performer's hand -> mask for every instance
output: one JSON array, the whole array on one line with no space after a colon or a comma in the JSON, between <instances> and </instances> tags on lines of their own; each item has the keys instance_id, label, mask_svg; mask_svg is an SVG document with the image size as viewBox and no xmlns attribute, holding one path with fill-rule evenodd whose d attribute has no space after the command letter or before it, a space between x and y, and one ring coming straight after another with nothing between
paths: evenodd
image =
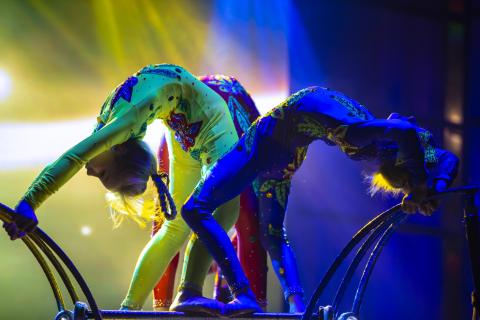
<instances>
[{"instance_id":1,"label":"performer's hand","mask_svg":"<svg viewBox=\"0 0 480 320\"><path fill-rule=\"evenodd\" d=\"M439 200L434 200L424 201L429 195L446 190L448 186L446 180L440 179L435 181L435 184L431 188L427 188L425 184L413 189L410 193L403 198L402 205L402 210L407 213L416 213L417 211L424 215L429 216L433 214L433 212L437 210L439 206Z\"/></svg>"},{"instance_id":2,"label":"performer's hand","mask_svg":"<svg viewBox=\"0 0 480 320\"><path fill-rule=\"evenodd\" d=\"M15 209L16 213L13 217L13 221L10 223L4 223L3 227L7 232L12 240L14 240L23 237L27 233L33 232L38 224L38 220L36 216L32 207L25 201L21 201Z\"/></svg>"},{"instance_id":3,"label":"performer's hand","mask_svg":"<svg viewBox=\"0 0 480 320\"><path fill-rule=\"evenodd\" d=\"M447 181L443 179L439 179L435 181L434 186L434 192L441 192L446 190L448 186Z\"/></svg>"},{"instance_id":4,"label":"performer's hand","mask_svg":"<svg viewBox=\"0 0 480 320\"><path fill-rule=\"evenodd\" d=\"M12 241L22 237L26 235L26 233L19 230L17 226L14 222L8 223L4 222L3 225L3 227L9 236Z\"/></svg>"},{"instance_id":5,"label":"performer's hand","mask_svg":"<svg viewBox=\"0 0 480 320\"><path fill-rule=\"evenodd\" d=\"M438 206L434 201L425 201L429 193L426 183L424 183L412 189L412 191L406 195L404 197L402 201L402 210L406 213L412 214L418 212L424 215L429 216L435 211Z\"/></svg>"},{"instance_id":6,"label":"performer's hand","mask_svg":"<svg viewBox=\"0 0 480 320\"><path fill-rule=\"evenodd\" d=\"M420 213L430 215L439 208L440 204L440 200L438 199L433 199L435 200L430 200L422 203L420 206ZM429 196L439 192L445 191L448 187L447 181L442 179L438 179L440 180L436 180L432 188L430 188L427 195Z\"/></svg>"}]
</instances>

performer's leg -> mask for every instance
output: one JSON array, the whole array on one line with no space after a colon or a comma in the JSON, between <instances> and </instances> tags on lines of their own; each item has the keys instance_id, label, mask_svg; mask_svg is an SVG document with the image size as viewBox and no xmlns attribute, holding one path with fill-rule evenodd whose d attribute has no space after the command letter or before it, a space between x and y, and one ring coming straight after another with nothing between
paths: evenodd
<instances>
[{"instance_id":1,"label":"performer's leg","mask_svg":"<svg viewBox=\"0 0 480 320\"><path fill-rule=\"evenodd\" d=\"M151 238L141 253L136 265L127 295L122 304L122 308L133 309L141 309L148 295L165 271L168 265L178 252L189 235L190 231L184 220L179 217L172 221L166 221L155 236Z\"/></svg>"},{"instance_id":2,"label":"performer's leg","mask_svg":"<svg viewBox=\"0 0 480 320\"><path fill-rule=\"evenodd\" d=\"M267 269L266 252L260 240L260 235L258 205L258 200L252 187L248 186L242 193L240 197L240 212L235 227L236 233L232 241L232 243L236 251L243 269L246 274L259 304L265 309L267 305L266 293L267 285ZM225 278L220 268L217 267L217 273L215 278L214 297L217 301L226 302L231 301L232 297Z\"/></svg>"},{"instance_id":3,"label":"performer's leg","mask_svg":"<svg viewBox=\"0 0 480 320\"><path fill-rule=\"evenodd\" d=\"M239 306L238 313L250 312L259 310L257 305L249 288L249 283L244 273L228 236L221 226L212 216L214 209L239 194L244 187L253 181L261 167L257 162L258 158L251 150L251 145L245 147L245 135L234 149L217 162L207 175L204 185L197 186L192 196L187 201L182 209L182 215L192 229L205 245L222 270L235 297L232 305ZM189 257L182 274L182 288L202 288L208 265L202 262L203 256L193 252L204 249L196 236L191 238L187 251ZM223 210L218 210L214 217L226 225L235 221L230 217L223 217L234 214L225 206ZM182 302L182 292L177 297L179 302ZM189 299L184 299L184 305L190 303ZM234 307L232 313L237 312ZM203 268L197 268L203 264Z\"/></svg>"},{"instance_id":4,"label":"performer's leg","mask_svg":"<svg viewBox=\"0 0 480 320\"><path fill-rule=\"evenodd\" d=\"M157 233L152 237L143 250L137 262L126 298L122 304L122 308L131 309L140 309L144 303L149 294L165 271L168 265L178 252L184 243L190 233L190 229L180 215L174 220L165 222ZM201 170L200 163L192 159L189 155L182 151L175 154L175 148L182 148L178 145L175 145L176 141L174 141L173 146L175 157L170 159L170 191L177 207L180 208L201 176Z\"/></svg>"},{"instance_id":5,"label":"performer's leg","mask_svg":"<svg viewBox=\"0 0 480 320\"><path fill-rule=\"evenodd\" d=\"M242 193L240 199L240 214L235 226L237 233L238 246L237 251L240 262L244 270L259 304L265 309L267 305L266 293L267 285L267 267L266 252L260 240L259 215L259 209L258 200L252 187L248 186Z\"/></svg>"},{"instance_id":6,"label":"performer's leg","mask_svg":"<svg viewBox=\"0 0 480 320\"><path fill-rule=\"evenodd\" d=\"M261 239L270 256L273 267L283 289L285 300L290 304L290 312L303 312L305 307L303 300L303 290L299 278L295 257L287 239L286 231L283 224L290 186L290 180L266 180L269 188L263 188L260 197L260 217Z\"/></svg>"},{"instance_id":7,"label":"performer's leg","mask_svg":"<svg viewBox=\"0 0 480 320\"><path fill-rule=\"evenodd\" d=\"M180 290L185 289L192 289L202 293L203 283L212 262L212 258L207 249L201 241L191 241L197 237L193 235L187 246L184 263L184 269L182 273L181 285ZM239 198L237 197L220 206L214 213L213 216L218 224L225 230L229 230L234 224L238 217L239 202ZM190 263L195 266L194 268L188 267Z\"/></svg>"},{"instance_id":8,"label":"performer's leg","mask_svg":"<svg viewBox=\"0 0 480 320\"><path fill-rule=\"evenodd\" d=\"M212 269L215 274L213 297L214 299L223 303L229 303L232 299L232 295L229 287L227 281L215 261L212 265ZM236 232L232 238L232 244L238 255L238 238Z\"/></svg>"}]
</instances>

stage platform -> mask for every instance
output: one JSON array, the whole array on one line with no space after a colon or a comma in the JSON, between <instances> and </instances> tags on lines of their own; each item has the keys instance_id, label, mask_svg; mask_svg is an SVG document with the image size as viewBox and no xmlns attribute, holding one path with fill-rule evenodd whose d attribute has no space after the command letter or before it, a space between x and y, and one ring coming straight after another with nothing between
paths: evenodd
<instances>
[{"instance_id":1,"label":"stage platform","mask_svg":"<svg viewBox=\"0 0 480 320\"><path fill-rule=\"evenodd\" d=\"M160 312L138 311L130 311L108 310L102 310L102 319L111 319L128 320L134 319L151 320L155 319L172 320L177 320L181 319L186 320L203 319L201 320L218 319L220 317L204 316L198 316L185 314L181 312ZM241 319L245 320L249 319L278 320L283 320L300 319L302 315L301 313L258 313L240 318L227 318L230 319ZM90 315L88 319L93 319Z\"/></svg>"}]
</instances>

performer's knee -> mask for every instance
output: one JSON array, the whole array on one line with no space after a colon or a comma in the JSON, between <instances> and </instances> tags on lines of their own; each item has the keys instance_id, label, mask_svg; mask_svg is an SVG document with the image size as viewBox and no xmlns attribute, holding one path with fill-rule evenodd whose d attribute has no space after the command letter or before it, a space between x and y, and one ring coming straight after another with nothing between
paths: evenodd
<instances>
[{"instance_id":1,"label":"performer's knee","mask_svg":"<svg viewBox=\"0 0 480 320\"><path fill-rule=\"evenodd\" d=\"M191 226L191 224L195 223L199 216L198 213L198 207L194 198L192 197L187 200L187 202L182 206L181 213L182 217L186 223L190 226Z\"/></svg>"},{"instance_id":2,"label":"performer's knee","mask_svg":"<svg viewBox=\"0 0 480 320\"><path fill-rule=\"evenodd\" d=\"M181 214L185 222L194 230L197 225L203 220L213 218L212 214L213 210L208 204L201 201L194 197L190 197L182 207Z\"/></svg>"}]
</instances>

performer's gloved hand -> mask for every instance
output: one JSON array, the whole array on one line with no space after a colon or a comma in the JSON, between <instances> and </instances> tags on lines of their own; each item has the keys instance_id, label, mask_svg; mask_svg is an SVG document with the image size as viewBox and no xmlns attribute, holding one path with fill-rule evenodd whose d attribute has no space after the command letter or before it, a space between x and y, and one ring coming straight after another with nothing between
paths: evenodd
<instances>
[{"instance_id":1,"label":"performer's gloved hand","mask_svg":"<svg viewBox=\"0 0 480 320\"><path fill-rule=\"evenodd\" d=\"M28 202L22 200L15 209L16 214L12 217L13 221L10 223L4 223L3 226L6 231L9 235L11 240L14 240L22 237L29 233L34 231L38 223L38 220L35 214L33 209Z\"/></svg>"},{"instance_id":2,"label":"performer's gloved hand","mask_svg":"<svg viewBox=\"0 0 480 320\"><path fill-rule=\"evenodd\" d=\"M439 200L433 200L425 201L426 198L432 194L446 190L448 186L446 180L440 179L435 181L434 185L428 188L426 183L420 185L412 189L412 190L409 194L405 195L402 201L402 210L407 213L414 213L418 212L424 215L429 216L433 214L433 212L437 210L439 206Z\"/></svg>"}]
</instances>

